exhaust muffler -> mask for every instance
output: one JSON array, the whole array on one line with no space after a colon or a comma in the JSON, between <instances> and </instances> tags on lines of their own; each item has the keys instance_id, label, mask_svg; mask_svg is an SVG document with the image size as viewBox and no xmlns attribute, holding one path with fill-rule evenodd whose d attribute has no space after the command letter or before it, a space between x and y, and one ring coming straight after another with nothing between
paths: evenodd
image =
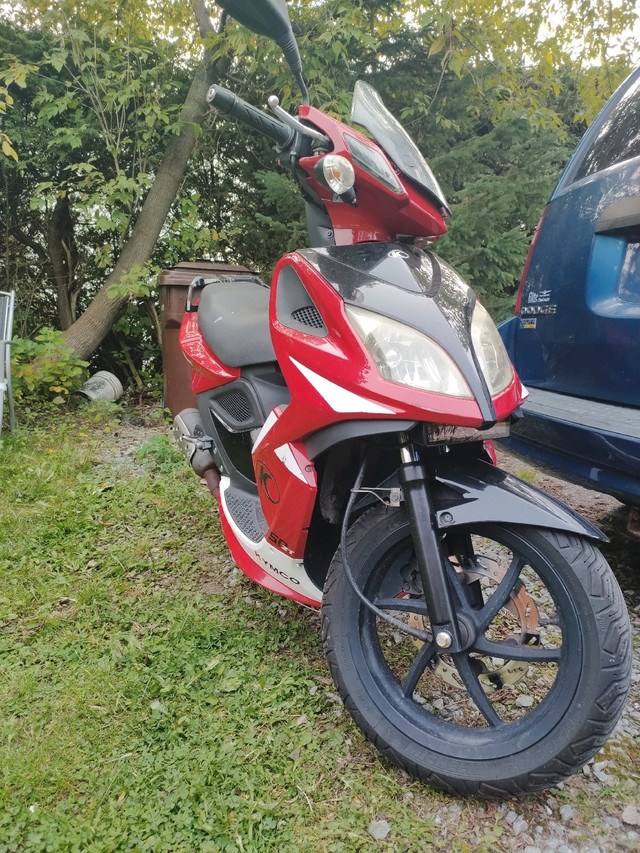
<instances>
[{"instance_id":1,"label":"exhaust muffler","mask_svg":"<svg viewBox=\"0 0 640 853\"><path fill-rule=\"evenodd\" d=\"M220 473L214 462L210 451L213 445L212 439L205 432L198 409L194 408L186 408L179 412L173 420L173 432L179 448L197 475L205 480L212 495L217 498L219 493Z\"/></svg>"}]
</instances>

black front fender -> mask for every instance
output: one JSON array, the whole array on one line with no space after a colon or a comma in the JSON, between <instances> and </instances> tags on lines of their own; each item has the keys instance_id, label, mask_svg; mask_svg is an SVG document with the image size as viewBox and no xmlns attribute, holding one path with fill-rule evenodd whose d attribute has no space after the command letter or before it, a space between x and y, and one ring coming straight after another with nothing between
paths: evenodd
<instances>
[{"instance_id":1,"label":"black front fender","mask_svg":"<svg viewBox=\"0 0 640 853\"><path fill-rule=\"evenodd\" d=\"M566 531L604 542L610 541L597 528L572 509L534 486L486 462L470 459L442 460L438 467L436 476L437 484L433 495L439 529L487 522L526 525Z\"/></svg>"}]
</instances>

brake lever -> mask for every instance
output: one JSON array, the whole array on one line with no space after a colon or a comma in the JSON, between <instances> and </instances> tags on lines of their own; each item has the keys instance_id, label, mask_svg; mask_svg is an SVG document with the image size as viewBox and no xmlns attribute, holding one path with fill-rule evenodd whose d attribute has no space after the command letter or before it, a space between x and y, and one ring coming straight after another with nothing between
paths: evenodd
<instances>
[{"instance_id":1,"label":"brake lever","mask_svg":"<svg viewBox=\"0 0 640 853\"><path fill-rule=\"evenodd\" d=\"M292 128L298 133L311 138L325 149L329 150L331 146L331 141L326 135L318 131L303 124L296 118L287 113L279 104L279 98L275 95L271 95L268 99L267 103L272 112L285 124Z\"/></svg>"}]
</instances>

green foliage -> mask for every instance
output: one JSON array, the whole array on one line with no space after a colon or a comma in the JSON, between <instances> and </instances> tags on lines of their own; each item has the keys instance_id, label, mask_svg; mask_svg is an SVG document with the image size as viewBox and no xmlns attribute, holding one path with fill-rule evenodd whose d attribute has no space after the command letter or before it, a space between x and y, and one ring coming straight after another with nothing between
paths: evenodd
<instances>
[{"instance_id":1,"label":"green foliage","mask_svg":"<svg viewBox=\"0 0 640 853\"><path fill-rule=\"evenodd\" d=\"M65 345L62 333L52 329L44 329L32 339L14 339L12 346L12 372L14 395L19 400L49 400L58 399L62 401L74 390L80 387L86 377L87 362L80 360L70 348Z\"/></svg>"},{"instance_id":2,"label":"green foliage","mask_svg":"<svg viewBox=\"0 0 640 853\"><path fill-rule=\"evenodd\" d=\"M491 73L482 75L482 89L495 91L492 115L494 120L520 115L542 129L561 125L561 119L549 104L549 97L561 92L560 68L571 67L583 101L584 117L591 121L629 70L629 58L638 46L636 31L639 13L636 4L612 3L607 0L591 0L524 3L520 0L507 0L497 3L492 0L443 0L436 10L418 3L417 19L431 29L432 37L428 54L439 59L443 72L475 78L479 67L489 64ZM599 81L597 88L592 86L594 71Z\"/></svg>"},{"instance_id":3,"label":"green foliage","mask_svg":"<svg viewBox=\"0 0 640 853\"><path fill-rule=\"evenodd\" d=\"M451 199L451 234L441 243L443 254L468 277L494 311L505 313L522 270L527 244L548 193L574 143L625 74L637 45L637 5L540 0L526 5L520 0L447 0L435 5L413 0L334 0L330 3L300 0L289 4L313 104L346 120L355 79L370 80L428 157ZM31 0L18 0L10 18L0 19L0 109L4 110L0 139L2 254L8 284L19 291L18 320L25 338L44 325L68 326L92 300L126 244L168 141L179 131L178 114L197 62L195 25L189 5L170 2L157 6L84 2L43 9ZM127 321L113 332L100 358L113 358L134 378L158 363L158 324L146 322L155 307L155 272L183 260L205 258L245 264L268 277L278 256L307 242L301 199L287 176L276 171L273 147L241 126L212 112L198 136L197 149L148 266L133 272L116 294L130 298ZM295 112L300 96L276 45L230 21L226 32L206 38L225 84L259 107L275 92L285 108Z\"/></svg>"},{"instance_id":4,"label":"green foliage","mask_svg":"<svg viewBox=\"0 0 640 853\"><path fill-rule=\"evenodd\" d=\"M517 471L516 474L519 478L524 480L527 482L535 484L537 478L537 474L529 468L522 468Z\"/></svg>"},{"instance_id":5,"label":"green foliage","mask_svg":"<svg viewBox=\"0 0 640 853\"><path fill-rule=\"evenodd\" d=\"M510 314L531 239L545 204L564 164L575 146L576 138L563 139L560 130L535 128L524 118L515 118L494 124L487 123L482 134L466 135L446 153L433 158L432 165L438 173L452 209L449 231L436 248L468 281L497 320L503 319Z\"/></svg>"},{"instance_id":6,"label":"green foliage","mask_svg":"<svg viewBox=\"0 0 640 853\"><path fill-rule=\"evenodd\" d=\"M109 296L132 297L149 296L153 289L153 281L157 276L160 271L150 263L145 264L134 264L129 271L121 276L118 282L110 287L108 292Z\"/></svg>"},{"instance_id":7,"label":"green foliage","mask_svg":"<svg viewBox=\"0 0 640 853\"><path fill-rule=\"evenodd\" d=\"M179 470L184 470L185 464L184 456L180 453L175 444L168 435L155 435L146 440L137 452L136 460L150 469L162 474L173 473Z\"/></svg>"},{"instance_id":8,"label":"green foliage","mask_svg":"<svg viewBox=\"0 0 640 853\"><path fill-rule=\"evenodd\" d=\"M189 69L181 68L171 42L153 44L129 31L108 25L82 28L68 21L54 26L44 12L40 30L0 19L0 53L11 50L38 72L25 75L23 89L15 82L11 85L14 103L5 123L20 161L15 165L2 164L5 200L0 212L5 239L2 247L9 281L28 298L18 299L17 320L25 337L43 325L69 326L96 294L120 254L147 193L168 139L176 132L176 121L189 81ZM150 297L158 270L166 266L160 247L156 263L140 264L118 288L118 296ZM189 255L193 246L185 243L180 256ZM184 226L190 237L193 231L191 221Z\"/></svg>"},{"instance_id":9,"label":"green foliage","mask_svg":"<svg viewBox=\"0 0 640 853\"><path fill-rule=\"evenodd\" d=\"M13 96L9 93L9 85L16 85L22 88L26 88L26 77L28 73L36 70L36 66L21 63L15 57L11 57L6 67L0 69L0 117L7 113L7 108L12 106L14 102ZM0 131L0 138L2 154L6 157L12 158L16 163L19 159L17 153L13 147L11 140L7 133Z\"/></svg>"}]
</instances>

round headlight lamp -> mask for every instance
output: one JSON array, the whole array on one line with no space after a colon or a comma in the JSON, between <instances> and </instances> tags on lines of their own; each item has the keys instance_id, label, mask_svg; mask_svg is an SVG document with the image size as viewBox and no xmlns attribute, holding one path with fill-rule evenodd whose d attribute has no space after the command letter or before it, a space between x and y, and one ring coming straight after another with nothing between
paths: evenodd
<instances>
[{"instance_id":1,"label":"round headlight lamp","mask_svg":"<svg viewBox=\"0 0 640 853\"><path fill-rule=\"evenodd\" d=\"M353 166L348 159L340 155L328 154L320 159L316 164L314 168L314 175L317 181L331 190L337 195L341 195L349 191L353 188L355 181L355 174Z\"/></svg>"}]
</instances>

